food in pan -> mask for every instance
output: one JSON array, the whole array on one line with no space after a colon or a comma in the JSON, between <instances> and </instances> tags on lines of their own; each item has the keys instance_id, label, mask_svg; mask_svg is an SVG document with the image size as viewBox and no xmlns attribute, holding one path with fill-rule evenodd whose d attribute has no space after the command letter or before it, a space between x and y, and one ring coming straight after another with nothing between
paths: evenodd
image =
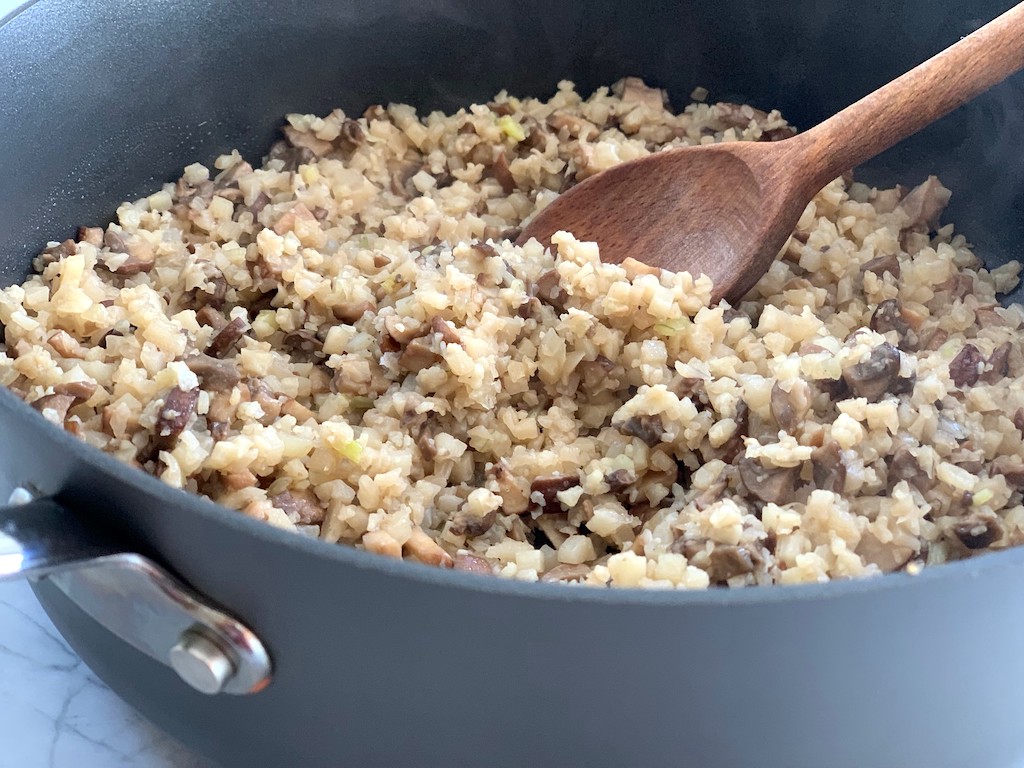
<instances>
[{"instance_id":1,"label":"food in pan","mask_svg":"<svg viewBox=\"0 0 1024 768\"><path fill-rule=\"evenodd\" d=\"M0 380L57 425L161 479L281 528L396 558L525 580L655 588L788 584L911 570L1024 541L1022 308L998 302L1018 282L1017 262L987 271L962 236L938 220L951 194L933 177L912 188L876 189L838 178L811 202L780 259L739 306L708 306L711 285L704 277L601 264L596 246L560 233L549 252L536 242L513 245L522 221L572 185L615 164L669 147L716 141L783 139L795 131L778 115L735 104L697 102L674 114L662 92L630 77L583 100L567 82L548 101L499 96L453 114L418 115L409 105L372 106L362 115L289 115L283 137L256 169L236 153L186 168L182 179L119 209L114 224L79 229L77 239L51 243L34 263L39 274L0 293Z\"/></svg>"}]
</instances>

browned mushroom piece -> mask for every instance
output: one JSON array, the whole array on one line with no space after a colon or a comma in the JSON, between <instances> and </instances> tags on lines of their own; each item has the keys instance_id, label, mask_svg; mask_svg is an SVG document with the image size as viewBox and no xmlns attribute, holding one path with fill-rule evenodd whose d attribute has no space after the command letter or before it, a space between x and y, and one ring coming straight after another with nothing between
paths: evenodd
<instances>
[{"instance_id":1,"label":"browned mushroom piece","mask_svg":"<svg viewBox=\"0 0 1024 768\"><path fill-rule=\"evenodd\" d=\"M492 528L497 518L497 512L493 510L481 517L464 512L460 512L455 515L449 529L453 534L470 538L481 536Z\"/></svg>"},{"instance_id":2,"label":"browned mushroom piece","mask_svg":"<svg viewBox=\"0 0 1024 768\"><path fill-rule=\"evenodd\" d=\"M59 330L51 334L47 340L48 344L60 355L65 358L84 359L87 350L75 339L65 331Z\"/></svg>"},{"instance_id":3,"label":"browned mushroom piece","mask_svg":"<svg viewBox=\"0 0 1024 768\"><path fill-rule=\"evenodd\" d=\"M763 131L760 140L765 141L773 142L791 138L797 134L797 129L787 125Z\"/></svg>"},{"instance_id":4,"label":"browned mushroom piece","mask_svg":"<svg viewBox=\"0 0 1024 768\"><path fill-rule=\"evenodd\" d=\"M450 568L454 565L453 558L432 538L417 526L403 546L403 553L410 558L419 562L437 567Z\"/></svg>"},{"instance_id":5,"label":"browned mushroom piece","mask_svg":"<svg viewBox=\"0 0 1024 768\"><path fill-rule=\"evenodd\" d=\"M310 132L301 131L289 125L284 127L283 131L289 143L296 147L308 149L316 158L324 156L333 148L331 142L319 139Z\"/></svg>"},{"instance_id":6,"label":"browned mushroom piece","mask_svg":"<svg viewBox=\"0 0 1024 768\"><path fill-rule=\"evenodd\" d=\"M97 247L102 247L104 238L104 229L97 227L80 227L77 231L77 240Z\"/></svg>"},{"instance_id":7,"label":"browned mushroom piece","mask_svg":"<svg viewBox=\"0 0 1024 768\"><path fill-rule=\"evenodd\" d=\"M759 459L742 456L737 462L740 478L749 492L762 501L768 503L784 504L792 500L796 480L799 473L799 467L786 468L765 466Z\"/></svg>"},{"instance_id":8,"label":"browned mushroom piece","mask_svg":"<svg viewBox=\"0 0 1024 768\"><path fill-rule=\"evenodd\" d=\"M979 380L982 368L985 363L985 359L978 348L971 344L966 344L949 364L949 370L950 378L957 387L970 387L975 385Z\"/></svg>"},{"instance_id":9,"label":"browned mushroom piece","mask_svg":"<svg viewBox=\"0 0 1024 768\"><path fill-rule=\"evenodd\" d=\"M569 137L574 137L582 139L592 136L596 136L599 132L596 126L592 123L581 117L563 112L556 112L547 118L547 125L556 132L560 132L564 130Z\"/></svg>"},{"instance_id":10,"label":"browned mushroom piece","mask_svg":"<svg viewBox=\"0 0 1024 768\"><path fill-rule=\"evenodd\" d=\"M634 473L626 469L620 468L604 475L604 481L609 487L609 493L617 494L633 486L636 481Z\"/></svg>"},{"instance_id":11,"label":"browned mushroom piece","mask_svg":"<svg viewBox=\"0 0 1024 768\"><path fill-rule=\"evenodd\" d=\"M533 292L537 299L556 310L559 314L563 313L569 298L567 293L561 286L559 273L555 270L549 270L538 277L534 285Z\"/></svg>"},{"instance_id":12,"label":"browned mushroom piece","mask_svg":"<svg viewBox=\"0 0 1024 768\"><path fill-rule=\"evenodd\" d=\"M548 583L555 582L580 581L584 580L591 571L591 566L584 564L559 564L546 572L541 576L540 581Z\"/></svg>"},{"instance_id":13,"label":"browned mushroom piece","mask_svg":"<svg viewBox=\"0 0 1024 768\"><path fill-rule=\"evenodd\" d=\"M883 343L873 349L865 360L844 370L843 379L855 396L865 398L871 401L876 401L888 394L893 393L897 386L901 362L899 350L890 343Z\"/></svg>"},{"instance_id":14,"label":"browned mushroom piece","mask_svg":"<svg viewBox=\"0 0 1024 768\"><path fill-rule=\"evenodd\" d=\"M499 183L506 195L512 193L516 188L516 183L512 175L509 167L508 160L504 152L499 152L493 164L492 168L495 178Z\"/></svg>"},{"instance_id":15,"label":"browned mushroom piece","mask_svg":"<svg viewBox=\"0 0 1024 768\"><path fill-rule=\"evenodd\" d=\"M714 583L722 583L733 577L752 573L763 560L758 553L742 546L727 545L719 544L714 547L709 556L710 564L707 570L710 581Z\"/></svg>"},{"instance_id":16,"label":"browned mushroom piece","mask_svg":"<svg viewBox=\"0 0 1024 768\"><path fill-rule=\"evenodd\" d=\"M662 437L664 433L663 421L659 415L640 414L629 418L623 422L612 423L612 427L625 434L638 438L650 447L657 445L662 442Z\"/></svg>"},{"instance_id":17,"label":"browned mushroom piece","mask_svg":"<svg viewBox=\"0 0 1024 768\"><path fill-rule=\"evenodd\" d=\"M212 328L216 331L221 330L229 323L225 315L212 305L206 305L196 310L196 319L201 324Z\"/></svg>"},{"instance_id":18,"label":"browned mushroom piece","mask_svg":"<svg viewBox=\"0 0 1024 768\"><path fill-rule=\"evenodd\" d=\"M506 459L502 458L488 469L488 474L492 476L498 488L498 492L502 499L502 514L517 515L525 513L529 507L529 500L527 495L518 484Z\"/></svg>"},{"instance_id":19,"label":"browned mushroom piece","mask_svg":"<svg viewBox=\"0 0 1024 768\"><path fill-rule=\"evenodd\" d=\"M1024 490L1024 460L1016 456L999 456L994 459L992 463L993 472L1004 477L1008 485L1019 490Z\"/></svg>"},{"instance_id":20,"label":"browned mushroom piece","mask_svg":"<svg viewBox=\"0 0 1024 768\"><path fill-rule=\"evenodd\" d=\"M283 171L295 172L300 165L311 163L315 158L313 152L305 147L297 147L286 141L277 141L271 148L266 158L267 162L276 161L281 161Z\"/></svg>"},{"instance_id":21,"label":"browned mushroom piece","mask_svg":"<svg viewBox=\"0 0 1024 768\"><path fill-rule=\"evenodd\" d=\"M997 516L988 512L974 512L954 523L952 527L952 532L965 548L972 550L985 549L1003 538L1004 532L1003 524Z\"/></svg>"},{"instance_id":22,"label":"browned mushroom piece","mask_svg":"<svg viewBox=\"0 0 1024 768\"><path fill-rule=\"evenodd\" d=\"M830 441L813 451L811 457L813 482L818 489L842 493L845 485L847 470L840 446L834 441Z\"/></svg>"},{"instance_id":23,"label":"browned mushroom piece","mask_svg":"<svg viewBox=\"0 0 1024 768\"><path fill-rule=\"evenodd\" d=\"M736 404L734 419L736 426L735 432L720 449L721 460L731 464L739 453L743 450L745 437L749 434L749 420L750 410L748 405L743 399Z\"/></svg>"},{"instance_id":24,"label":"browned mushroom piece","mask_svg":"<svg viewBox=\"0 0 1024 768\"><path fill-rule=\"evenodd\" d=\"M1013 423L1015 427L1018 431L1024 432L1024 408L1019 408L1015 413L1013 419Z\"/></svg>"},{"instance_id":25,"label":"browned mushroom piece","mask_svg":"<svg viewBox=\"0 0 1024 768\"><path fill-rule=\"evenodd\" d=\"M73 395L55 393L53 394L45 395L32 402L32 406L42 414L46 418L54 423L61 424L66 420L68 412L74 403L76 399Z\"/></svg>"},{"instance_id":26,"label":"browned mushroom piece","mask_svg":"<svg viewBox=\"0 0 1024 768\"><path fill-rule=\"evenodd\" d=\"M399 166L392 171L389 178L389 190L396 195L408 198L416 197L421 195L412 182L412 178L421 170L421 164L417 162L412 163L406 163Z\"/></svg>"},{"instance_id":27,"label":"browned mushroom piece","mask_svg":"<svg viewBox=\"0 0 1024 768\"><path fill-rule=\"evenodd\" d=\"M277 508L284 512L293 523L306 525L322 523L325 517L325 512L315 494L309 489L298 490L291 489L270 498L271 503Z\"/></svg>"},{"instance_id":28,"label":"browned mushroom piece","mask_svg":"<svg viewBox=\"0 0 1024 768\"><path fill-rule=\"evenodd\" d=\"M332 313L336 319L347 324L353 324L360 319L368 312L375 312L376 306L372 301L362 301L360 302L351 302L335 305L331 307Z\"/></svg>"},{"instance_id":29,"label":"browned mushroom piece","mask_svg":"<svg viewBox=\"0 0 1024 768\"><path fill-rule=\"evenodd\" d=\"M746 129L754 119L760 123L768 118L768 114L762 110L754 108L748 105L744 105L727 102L718 102L713 108L715 114L723 125L728 128Z\"/></svg>"},{"instance_id":30,"label":"browned mushroom piece","mask_svg":"<svg viewBox=\"0 0 1024 768\"><path fill-rule=\"evenodd\" d=\"M979 380L984 383L991 384L996 384L1010 373L1010 356L1013 346L1011 342L1004 342L995 349L986 362L986 370L979 376Z\"/></svg>"},{"instance_id":31,"label":"browned mushroom piece","mask_svg":"<svg viewBox=\"0 0 1024 768\"><path fill-rule=\"evenodd\" d=\"M778 381L773 386L770 397L770 407L773 417L778 425L787 432L793 434L802 423L810 405L810 399L806 384L802 381L793 381L791 391L787 392Z\"/></svg>"},{"instance_id":32,"label":"browned mushroom piece","mask_svg":"<svg viewBox=\"0 0 1024 768\"><path fill-rule=\"evenodd\" d=\"M271 199L265 192L261 191L254 200L252 204L248 206L249 210L253 216L254 220L258 220L260 214L266 206L271 203Z\"/></svg>"},{"instance_id":33,"label":"browned mushroom piece","mask_svg":"<svg viewBox=\"0 0 1024 768\"><path fill-rule=\"evenodd\" d=\"M467 553L460 552L454 556L453 567L455 570L486 575L493 575L493 567L489 561L485 558Z\"/></svg>"},{"instance_id":34,"label":"browned mushroom piece","mask_svg":"<svg viewBox=\"0 0 1024 768\"><path fill-rule=\"evenodd\" d=\"M224 357L244 335L249 326L245 319L241 317L235 317L213 335L205 351L207 355L218 359Z\"/></svg>"},{"instance_id":35,"label":"browned mushroom piece","mask_svg":"<svg viewBox=\"0 0 1024 768\"><path fill-rule=\"evenodd\" d=\"M872 315L869 325L870 329L881 334L896 332L901 344L906 341L911 330L909 325L903 316L902 303L897 299L889 299L879 303Z\"/></svg>"},{"instance_id":36,"label":"browned mushroom piece","mask_svg":"<svg viewBox=\"0 0 1024 768\"><path fill-rule=\"evenodd\" d=\"M924 227L928 229L934 229L937 225L940 217L951 197L951 192L941 184L936 176L929 176L927 180L910 191L897 206L897 210L905 214L908 220L906 228Z\"/></svg>"},{"instance_id":37,"label":"browned mushroom piece","mask_svg":"<svg viewBox=\"0 0 1024 768\"><path fill-rule=\"evenodd\" d=\"M917 459L907 446L900 444L889 460L889 472L891 480L904 481L922 493L928 490L932 483L928 476L922 469ZM890 481L890 485L896 484Z\"/></svg>"},{"instance_id":38,"label":"browned mushroom piece","mask_svg":"<svg viewBox=\"0 0 1024 768\"><path fill-rule=\"evenodd\" d=\"M452 326L439 315L434 315L430 321L430 327L432 332L439 334L440 339L446 343L451 344L462 344L462 339Z\"/></svg>"},{"instance_id":39,"label":"browned mushroom piece","mask_svg":"<svg viewBox=\"0 0 1024 768\"><path fill-rule=\"evenodd\" d=\"M580 485L580 479L578 475L549 475L536 478L531 482L530 491L531 498L536 493L540 494L542 498L541 506L544 512L557 512L561 507L557 498L558 493Z\"/></svg>"},{"instance_id":40,"label":"browned mushroom piece","mask_svg":"<svg viewBox=\"0 0 1024 768\"><path fill-rule=\"evenodd\" d=\"M402 318L394 314L390 314L385 317L384 322L385 330L388 336L400 345L404 345L417 338L423 335L423 330L419 321Z\"/></svg>"},{"instance_id":41,"label":"browned mushroom piece","mask_svg":"<svg viewBox=\"0 0 1024 768\"><path fill-rule=\"evenodd\" d=\"M205 354L200 354L184 360L189 369L198 376L205 389L216 392L225 392L238 384L241 379L241 373L235 361L217 359Z\"/></svg>"},{"instance_id":42,"label":"browned mushroom piece","mask_svg":"<svg viewBox=\"0 0 1024 768\"><path fill-rule=\"evenodd\" d=\"M317 334L312 331L305 328L299 328L285 334L282 340L285 346L295 353L302 353L308 355L324 357L322 352L323 348L323 341Z\"/></svg>"},{"instance_id":43,"label":"browned mushroom piece","mask_svg":"<svg viewBox=\"0 0 1024 768\"><path fill-rule=\"evenodd\" d=\"M168 392L160 409L157 418L154 435L154 442L161 449L166 449L173 445L184 430L195 413L200 391L198 387L188 390L183 390L178 387L174 387Z\"/></svg>"},{"instance_id":44,"label":"browned mushroom piece","mask_svg":"<svg viewBox=\"0 0 1024 768\"><path fill-rule=\"evenodd\" d=\"M901 275L901 267L897 255L892 254L877 257L865 263L861 268L862 274L869 272L881 278L887 273L891 274L897 281Z\"/></svg>"},{"instance_id":45,"label":"browned mushroom piece","mask_svg":"<svg viewBox=\"0 0 1024 768\"><path fill-rule=\"evenodd\" d=\"M48 247L42 251L36 261L36 269L41 272L45 267L52 263L60 261L75 253L77 249L74 241L69 239L56 245Z\"/></svg>"},{"instance_id":46,"label":"browned mushroom piece","mask_svg":"<svg viewBox=\"0 0 1024 768\"><path fill-rule=\"evenodd\" d=\"M90 380L81 380L59 384L54 387L54 393L62 395L70 395L77 401L87 402L94 395L98 388L97 382Z\"/></svg>"},{"instance_id":47,"label":"browned mushroom piece","mask_svg":"<svg viewBox=\"0 0 1024 768\"><path fill-rule=\"evenodd\" d=\"M407 344L399 357L398 362L399 367L408 372L415 373L432 366L441 361L441 356L434 350L426 339L421 337L414 339Z\"/></svg>"},{"instance_id":48,"label":"browned mushroom piece","mask_svg":"<svg viewBox=\"0 0 1024 768\"><path fill-rule=\"evenodd\" d=\"M364 142L366 137L365 132L358 120L347 118L342 123L340 135L342 139L350 144L353 148L359 146Z\"/></svg>"}]
</instances>

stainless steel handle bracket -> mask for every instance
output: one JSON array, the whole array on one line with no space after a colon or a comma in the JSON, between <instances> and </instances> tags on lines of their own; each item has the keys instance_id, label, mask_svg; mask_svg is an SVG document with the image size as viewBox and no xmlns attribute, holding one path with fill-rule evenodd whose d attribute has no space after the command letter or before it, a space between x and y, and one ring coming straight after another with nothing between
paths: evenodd
<instances>
[{"instance_id":1,"label":"stainless steel handle bracket","mask_svg":"<svg viewBox=\"0 0 1024 768\"><path fill-rule=\"evenodd\" d=\"M124 641L159 662L170 667L190 686L204 694L252 694L264 689L271 681L272 663L260 639L241 622L214 607L151 560L136 554L87 526L52 499L32 499L31 494L15 492L12 506L0 507L0 581L17 578L48 579L96 621Z\"/></svg>"}]
</instances>

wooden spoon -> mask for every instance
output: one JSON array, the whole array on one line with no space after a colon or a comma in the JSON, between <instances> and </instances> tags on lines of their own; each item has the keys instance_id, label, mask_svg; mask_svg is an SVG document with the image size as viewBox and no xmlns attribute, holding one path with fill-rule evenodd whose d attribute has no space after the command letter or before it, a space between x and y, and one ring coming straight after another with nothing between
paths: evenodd
<instances>
[{"instance_id":1,"label":"wooden spoon","mask_svg":"<svg viewBox=\"0 0 1024 768\"><path fill-rule=\"evenodd\" d=\"M572 232L579 240L597 241L604 262L618 263L631 258L653 267L708 275L714 283L713 300L723 298L735 303L761 278L786 242L807 204L818 191L842 173L878 155L1024 67L1024 6L1023 2L929 60L804 133L775 143L735 142L667 150L611 168L588 179L564 193L528 223L517 242L522 243L533 237L548 245L552 234L561 230Z\"/></svg>"}]
</instances>

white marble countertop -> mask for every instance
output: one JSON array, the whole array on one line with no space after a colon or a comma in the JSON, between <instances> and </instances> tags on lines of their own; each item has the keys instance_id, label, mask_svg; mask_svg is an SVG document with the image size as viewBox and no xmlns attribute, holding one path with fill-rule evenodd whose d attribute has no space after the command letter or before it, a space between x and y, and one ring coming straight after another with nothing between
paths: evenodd
<instances>
[{"instance_id":1,"label":"white marble countertop","mask_svg":"<svg viewBox=\"0 0 1024 768\"><path fill-rule=\"evenodd\" d=\"M25 583L0 583L0 768L216 768L212 763L195 755L159 731L109 690L85 665L61 638Z\"/></svg>"},{"instance_id":2,"label":"white marble countertop","mask_svg":"<svg viewBox=\"0 0 1024 768\"><path fill-rule=\"evenodd\" d=\"M25 583L0 583L0 768L216 768L207 760L197 757L153 727L98 680L61 638ZM0 0L0 19L19 5L25 0Z\"/></svg>"}]
</instances>

